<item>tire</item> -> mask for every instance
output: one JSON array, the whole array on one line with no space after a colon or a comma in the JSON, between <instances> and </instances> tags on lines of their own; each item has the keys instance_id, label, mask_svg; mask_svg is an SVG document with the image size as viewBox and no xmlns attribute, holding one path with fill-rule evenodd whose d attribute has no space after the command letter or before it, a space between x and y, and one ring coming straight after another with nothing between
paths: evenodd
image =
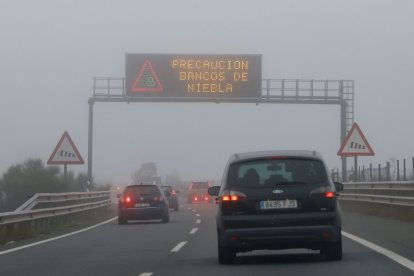
<instances>
[{"instance_id":1,"label":"tire","mask_svg":"<svg viewBox=\"0 0 414 276\"><path fill-rule=\"evenodd\" d=\"M220 246L220 243L218 246L218 260L219 264L231 264L233 263L236 256L236 253L233 248L224 246Z\"/></svg>"},{"instance_id":2,"label":"tire","mask_svg":"<svg viewBox=\"0 0 414 276\"><path fill-rule=\"evenodd\" d=\"M162 222L165 223L169 223L169 212L168 211L163 215L162 219Z\"/></svg>"},{"instance_id":3,"label":"tire","mask_svg":"<svg viewBox=\"0 0 414 276\"><path fill-rule=\"evenodd\" d=\"M126 218L120 215L118 215L118 224L121 225L127 224L127 220L125 219Z\"/></svg>"},{"instance_id":4,"label":"tire","mask_svg":"<svg viewBox=\"0 0 414 276\"><path fill-rule=\"evenodd\" d=\"M328 260L333 261L341 260L342 258L342 237L340 237L340 238L338 241L325 244L323 248L321 249L321 253L325 255L326 256Z\"/></svg>"}]
</instances>

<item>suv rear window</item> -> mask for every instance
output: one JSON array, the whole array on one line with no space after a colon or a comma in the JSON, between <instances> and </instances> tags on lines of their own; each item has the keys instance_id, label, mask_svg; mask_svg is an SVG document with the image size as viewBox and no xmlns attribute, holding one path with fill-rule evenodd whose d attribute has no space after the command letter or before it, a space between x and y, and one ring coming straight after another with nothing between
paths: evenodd
<instances>
[{"instance_id":1,"label":"suv rear window","mask_svg":"<svg viewBox=\"0 0 414 276\"><path fill-rule=\"evenodd\" d=\"M280 159L270 160L266 159L249 161L237 163L230 165L227 181L229 185L236 186L250 187L261 186L288 185L291 184L301 184L312 185L325 184L327 181L327 176L324 164L321 161L312 159L299 159L287 158L285 159Z\"/></svg>"},{"instance_id":2,"label":"suv rear window","mask_svg":"<svg viewBox=\"0 0 414 276\"><path fill-rule=\"evenodd\" d=\"M205 189L209 188L208 182L193 182L192 185L191 189Z\"/></svg>"},{"instance_id":3,"label":"suv rear window","mask_svg":"<svg viewBox=\"0 0 414 276\"><path fill-rule=\"evenodd\" d=\"M132 186L126 187L125 192L123 193L128 194L149 195L160 195L160 191L158 187L153 185L140 185L138 186Z\"/></svg>"}]
</instances>

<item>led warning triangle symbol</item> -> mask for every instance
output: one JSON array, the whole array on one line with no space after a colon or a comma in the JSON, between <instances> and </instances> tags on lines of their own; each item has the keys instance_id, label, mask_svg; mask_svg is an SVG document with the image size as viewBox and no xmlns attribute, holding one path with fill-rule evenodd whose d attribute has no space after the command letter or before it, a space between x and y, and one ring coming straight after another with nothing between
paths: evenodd
<instances>
[{"instance_id":1,"label":"led warning triangle symbol","mask_svg":"<svg viewBox=\"0 0 414 276\"><path fill-rule=\"evenodd\" d=\"M345 157L348 156L371 156L376 155L359 127L356 123L354 123L343 143L338 151L337 155Z\"/></svg>"},{"instance_id":2,"label":"led warning triangle symbol","mask_svg":"<svg viewBox=\"0 0 414 276\"><path fill-rule=\"evenodd\" d=\"M67 164L84 164L84 161L69 135L66 131L65 131L57 145L54 150L47 163L48 164L52 165Z\"/></svg>"},{"instance_id":3,"label":"led warning triangle symbol","mask_svg":"<svg viewBox=\"0 0 414 276\"><path fill-rule=\"evenodd\" d=\"M157 75L154 70L153 66L149 60L145 60L145 61L132 85L130 90L133 92L161 92L163 91L163 87L159 80Z\"/></svg>"}]
</instances>

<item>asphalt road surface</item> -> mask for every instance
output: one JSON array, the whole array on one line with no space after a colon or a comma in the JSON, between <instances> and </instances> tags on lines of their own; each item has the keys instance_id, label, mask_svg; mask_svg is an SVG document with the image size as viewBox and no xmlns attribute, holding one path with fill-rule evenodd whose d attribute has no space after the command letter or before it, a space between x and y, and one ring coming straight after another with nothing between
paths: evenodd
<instances>
[{"instance_id":1,"label":"asphalt road surface","mask_svg":"<svg viewBox=\"0 0 414 276\"><path fill-rule=\"evenodd\" d=\"M380 235L382 228L386 231L400 231L399 236L410 235L412 224L396 225L392 222L373 221L367 224L368 218L355 214L344 214L344 232L366 239L372 238L374 246L385 246L399 255L392 255L387 251L380 253L360 243L344 235L343 243L344 253L342 261L328 261L316 251L304 250L258 251L238 254L234 265L219 265L217 259L217 246L215 224L215 204L187 204L181 203L181 208L178 212L170 211L170 223L165 224L157 221L139 221L131 222L127 225L118 225L115 219L94 228L71 235L18 250L0 252L0 276L13 275L68 275L72 276L93 275L129 275L133 276L166 275L333 275L385 275L414 275L414 268L413 264L414 250L411 246L412 239L406 243L387 238L391 233Z\"/></svg>"}]
</instances>

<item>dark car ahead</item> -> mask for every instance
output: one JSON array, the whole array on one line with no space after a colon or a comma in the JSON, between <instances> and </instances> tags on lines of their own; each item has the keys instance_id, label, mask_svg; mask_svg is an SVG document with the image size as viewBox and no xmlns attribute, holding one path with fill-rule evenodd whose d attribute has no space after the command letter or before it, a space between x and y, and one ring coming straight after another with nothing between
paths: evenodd
<instances>
[{"instance_id":1,"label":"dark car ahead","mask_svg":"<svg viewBox=\"0 0 414 276\"><path fill-rule=\"evenodd\" d=\"M130 220L140 220L161 219L165 223L169 222L169 206L165 196L160 187L154 184L143 184L139 185L131 185L127 186L119 197L118 206L118 224L126 224Z\"/></svg>"},{"instance_id":2,"label":"dark car ahead","mask_svg":"<svg viewBox=\"0 0 414 276\"><path fill-rule=\"evenodd\" d=\"M342 183L333 183L328 175L327 170L321 155L313 151L271 151L236 154L231 156L226 166L221 187L217 186L209 188L210 195L218 196L217 228L218 242L218 258L220 263L224 264L233 262L237 252L243 252L261 249L273 249L306 248L317 250L331 260L340 260L342 256L341 213L337 198L337 191L342 189Z\"/></svg>"},{"instance_id":3,"label":"dark car ahead","mask_svg":"<svg viewBox=\"0 0 414 276\"><path fill-rule=\"evenodd\" d=\"M208 192L208 188L212 186L211 185L209 181L191 181L189 187L187 197L187 203L203 203L207 202L210 203L212 202L212 198L209 194Z\"/></svg>"},{"instance_id":4,"label":"dark car ahead","mask_svg":"<svg viewBox=\"0 0 414 276\"><path fill-rule=\"evenodd\" d=\"M168 185L163 185L162 188L169 204L169 207L174 209L174 211L178 211L179 207L178 197L177 196L178 190L174 189L172 186Z\"/></svg>"}]
</instances>

